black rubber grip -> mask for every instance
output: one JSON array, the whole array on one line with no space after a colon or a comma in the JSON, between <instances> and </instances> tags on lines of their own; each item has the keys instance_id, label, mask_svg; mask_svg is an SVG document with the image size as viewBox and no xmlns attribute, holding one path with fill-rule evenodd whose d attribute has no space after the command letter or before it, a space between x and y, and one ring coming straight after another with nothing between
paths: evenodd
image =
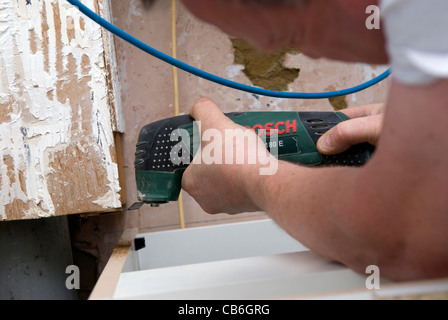
<instances>
[{"instance_id":1,"label":"black rubber grip","mask_svg":"<svg viewBox=\"0 0 448 320\"><path fill-rule=\"evenodd\" d=\"M374 151L375 147L367 143L356 145L344 152L336 155L321 155L322 160L319 166L363 166L370 158ZM317 112L307 113L300 113L300 118L309 135L316 145L320 137L343 120L336 113L330 112Z\"/></svg>"}]
</instances>

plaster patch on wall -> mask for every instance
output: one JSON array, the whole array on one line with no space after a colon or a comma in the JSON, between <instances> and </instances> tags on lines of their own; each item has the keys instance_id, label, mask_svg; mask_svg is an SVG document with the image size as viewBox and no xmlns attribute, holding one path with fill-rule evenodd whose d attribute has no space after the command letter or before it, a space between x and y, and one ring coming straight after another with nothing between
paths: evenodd
<instances>
[{"instance_id":1,"label":"plaster patch on wall","mask_svg":"<svg viewBox=\"0 0 448 320\"><path fill-rule=\"evenodd\" d=\"M231 39L234 50L234 62L235 64L244 66L243 72L250 80L254 85L265 89L277 91L287 91L289 86L299 75L301 69L285 67L284 62L288 53L299 53L298 49L286 49L273 53L264 53L260 52L253 47L246 41L238 39Z\"/></svg>"},{"instance_id":2,"label":"plaster patch on wall","mask_svg":"<svg viewBox=\"0 0 448 320\"><path fill-rule=\"evenodd\" d=\"M107 83L108 71L105 64L105 52L101 27L85 19L77 9L64 1L32 1L29 5L24 1L14 1L0 0L0 105L2 109L0 116L0 219L24 219L67 214L79 212L79 208L91 211L101 211L105 208L121 208L117 166L115 162L113 131L110 104L110 87ZM80 175L99 176L106 177L90 195L80 188L76 201L61 205L70 195L62 193L60 186L75 185ZM98 0L89 0L82 2L98 12ZM73 146L82 146L88 153L74 152ZM57 156L63 154L64 162ZM103 199L103 203L96 200Z\"/></svg>"},{"instance_id":3,"label":"plaster patch on wall","mask_svg":"<svg viewBox=\"0 0 448 320\"><path fill-rule=\"evenodd\" d=\"M335 111L339 111L348 108L348 104L346 100L346 96L338 96L340 97L335 97L329 98L329 101Z\"/></svg>"},{"instance_id":4,"label":"plaster patch on wall","mask_svg":"<svg viewBox=\"0 0 448 320\"><path fill-rule=\"evenodd\" d=\"M345 96L332 97L328 99L328 100L335 111L340 111L345 109L348 108L347 96L343 95ZM327 92L335 91L337 89L333 86L330 86L325 89L326 93Z\"/></svg>"}]
</instances>

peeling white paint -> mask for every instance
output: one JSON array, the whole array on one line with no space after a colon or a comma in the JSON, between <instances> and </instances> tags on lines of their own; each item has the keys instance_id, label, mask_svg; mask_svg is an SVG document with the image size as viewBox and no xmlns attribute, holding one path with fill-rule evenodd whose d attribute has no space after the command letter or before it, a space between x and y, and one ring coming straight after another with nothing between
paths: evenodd
<instances>
[{"instance_id":1,"label":"peeling white paint","mask_svg":"<svg viewBox=\"0 0 448 320\"><path fill-rule=\"evenodd\" d=\"M230 65L226 67L226 73L228 78L232 79L241 74L241 71L245 69L246 68L242 65Z\"/></svg>"},{"instance_id":2,"label":"peeling white paint","mask_svg":"<svg viewBox=\"0 0 448 320\"><path fill-rule=\"evenodd\" d=\"M255 96L255 95L250 93L246 93L247 98L253 100L253 103L250 105L248 107L250 111L254 111L261 110L263 106L259 98L259 96Z\"/></svg>"},{"instance_id":3,"label":"peeling white paint","mask_svg":"<svg viewBox=\"0 0 448 320\"><path fill-rule=\"evenodd\" d=\"M121 190L119 184L109 183L109 188L110 188L106 194L91 202L103 208L114 208L121 207L121 203L119 193ZM110 165L116 170L109 170L107 175L111 174L112 175L107 177L109 181L118 181L119 177L118 176L118 168L116 164L110 162Z\"/></svg>"},{"instance_id":4,"label":"peeling white paint","mask_svg":"<svg viewBox=\"0 0 448 320\"><path fill-rule=\"evenodd\" d=\"M389 67L387 66L380 66L364 64L358 64L362 67L362 71L364 76L364 80L365 82L369 81L378 76L384 73Z\"/></svg>"},{"instance_id":5,"label":"peeling white paint","mask_svg":"<svg viewBox=\"0 0 448 320\"><path fill-rule=\"evenodd\" d=\"M126 21L126 25L129 27L131 25L134 18L132 17L137 16L142 16L142 12L141 11L137 9L136 2L136 0L131 0L129 3L129 8L128 15Z\"/></svg>"},{"instance_id":6,"label":"peeling white paint","mask_svg":"<svg viewBox=\"0 0 448 320\"><path fill-rule=\"evenodd\" d=\"M182 31L178 37L177 40L177 46L180 47L187 43L187 39L189 34L187 32L183 31Z\"/></svg>"},{"instance_id":7,"label":"peeling white paint","mask_svg":"<svg viewBox=\"0 0 448 320\"><path fill-rule=\"evenodd\" d=\"M25 1L0 0L0 104L7 106L6 120L0 123L0 175L1 179L0 210L0 219L8 218L4 207L18 200L29 204L29 209L23 213L25 218L53 216L56 211L53 201L54 190L50 190L48 177L52 170L49 161L51 153L64 150L70 145L75 144L81 149L81 144L75 139L74 134L82 134L82 122L91 119L91 130L93 134L91 146L103 161L99 165L98 170L105 170L108 183L108 191L102 197L92 202L103 208L121 208L117 165L112 162L114 142L104 61L104 47L101 28L93 22L85 18L77 9L65 1L33 1L27 5ZM84 105L91 104L91 115L85 114L82 103L75 107L68 97L65 101L59 101L56 95L58 87L74 78L79 80L89 76L88 88L79 88L85 92L90 91L92 101L84 101ZM90 70L83 70L83 58L88 57ZM4 162L5 157L12 157L13 167L9 167ZM76 71L69 68L69 58L76 63ZM95 0L86 1L84 4L93 9ZM20 184L19 174L25 179L24 186ZM55 19L54 5L59 11L59 15ZM49 39L43 39L44 28ZM55 21L60 21L60 27L55 25ZM42 21L44 11L47 19ZM72 30L73 34L69 35L67 30ZM45 52L44 41L48 44Z\"/></svg>"}]
</instances>

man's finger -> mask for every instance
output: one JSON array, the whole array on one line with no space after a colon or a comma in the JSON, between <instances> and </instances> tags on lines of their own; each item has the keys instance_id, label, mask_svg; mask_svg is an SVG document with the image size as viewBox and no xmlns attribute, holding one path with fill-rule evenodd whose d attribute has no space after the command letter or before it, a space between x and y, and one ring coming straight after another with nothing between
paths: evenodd
<instances>
[{"instance_id":1,"label":"man's finger","mask_svg":"<svg viewBox=\"0 0 448 320\"><path fill-rule=\"evenodd\" d=\"M327 132L318 140L317 147L320 153L329 155L338 154L348 149L354 145L367 142L373 145L376 145L382 129L383 117L382 115L376 115L374 116L357 118L342 122Z\"/></svg>"},{"instance_id":2,"label":"man's finger","mask_svg":"<svg viewBox=\"0 0 448 320\"><path fill-rule=\"evenodd\" d=\"M373 104L356 107L347 108L341 112L345 114L349 117L353 119L353 118L357 118L369 116L383 113L384 108L384 104L380 103L381 104Z\"/></svg>"},{"instance_id":3,"label":"man's finger","mask_svg":"<svg viewBox=\"0 0 448 320\"><path fill-rule=\"evenodd\" d=\"M225 126L229 126L234 125L234 122L227 117L211 99L203 97L196 101L193 105L190 110L190 115L197 121L201 121L201 131L213 128L218 130Z\"/></svg>"}]
</instances>

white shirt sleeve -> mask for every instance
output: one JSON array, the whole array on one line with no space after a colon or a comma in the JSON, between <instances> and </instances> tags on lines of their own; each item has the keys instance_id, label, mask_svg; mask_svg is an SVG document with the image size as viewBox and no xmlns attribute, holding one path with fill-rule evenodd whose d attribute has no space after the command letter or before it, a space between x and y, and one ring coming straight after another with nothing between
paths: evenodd
<instances>
[{"instance_id":1,"label":"white shirt sleeve","mask_svg":"<svg viewBox=\"0 0 448 320\"><path fill-rule=\"evenodd\" d=\"M448 0L381 0L381 14L385 29L388 50L391 60L391 66L395 78L402 83L412 85L423 85L430 84L442 78L448 78Z\"/></svg>"}]
</instances>

